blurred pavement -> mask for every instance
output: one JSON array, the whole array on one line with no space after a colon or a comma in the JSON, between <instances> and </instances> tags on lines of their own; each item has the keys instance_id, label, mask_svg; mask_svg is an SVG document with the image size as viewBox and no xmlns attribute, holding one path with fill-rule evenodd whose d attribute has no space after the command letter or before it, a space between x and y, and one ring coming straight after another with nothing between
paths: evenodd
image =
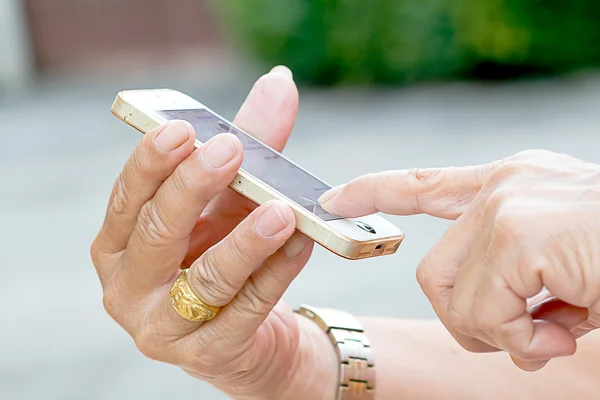
<instances>
[{"instance_id":1,"label":"blurred pavement","mask_svg":"<svg viewBox=\"0 0 600 400\"><path fill-rule=\"evenodd\" d=\"M89 246L101 224L113 180L139 138L139 134L110 115L110 106L118 89L168 86L185 91L231 119L254 79L221 70L220 76L203 79L192 73L151 77L138 76L135 81L87 82L64 79L43 82L22 96L0 99L0 118L3 122L0 151L1 204L0 233L0 313L3 323L0 332L0 397L4 399L159 399L172 398L225 399L216 390L172 367L148 360L139 354L129 337L103 312L99 284L89 257ZM494 160L528 148L544 148L568 153L600 164L600 77L595 76L499 85L445 84L391 90L365 91L345 89L322 91L301 89L301 106L298 121L287 151L291 158L332 184L342 183L360 174L386 169L476 164ZM420 259L442 234L449 222L421 216L391 219L406 232L406 240L396 256L351 263L318 248L308 266L285 296L292 306L301 302L347 309L353 313L408 318L431 318L435 316L414 279L414 270Z\"/></svg>"}]
</instances>

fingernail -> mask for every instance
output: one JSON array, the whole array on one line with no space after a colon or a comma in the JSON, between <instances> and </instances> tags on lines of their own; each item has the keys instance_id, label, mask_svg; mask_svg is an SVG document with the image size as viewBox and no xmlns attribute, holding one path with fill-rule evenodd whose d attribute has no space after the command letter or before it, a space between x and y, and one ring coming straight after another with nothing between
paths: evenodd
<instances>
[{"instance_id":1,"label":"fingernail","mask_svg":"<svg viewBox=\"0 0 600 400\"><path fill-rule=\"evenodd\" d=\"M294 258L301 254L310 242L309 238L300 232L296 231L287 241L284 245L283 248L285 255L289 258Z\"/></svg>"},{"instance_id":2,"label":"fingernail","mask_svg":"<svg viewBox=\"0 0 600 400\"><path fill-rule=\"evenodd\" d=\"M190 138L190 133L187 124L178 121L176 122L172 122L167 125L163 131L161 131L155 139L155 141L160 150L167 152L173 151L178 148L186 142Z\"/></svg>"},{"instance_id":3,"label":"fingernail","mask_svg":"<svg viewBox=\"0 0 600 400\"><path fill-rule=\"evenodd\" d=\"M240 118L252 112L252 108L257 104L268 103L271 107L276 109L288 103L290 98L290 87L293 86L293 82L288 82L290 86L286 86L285 82L273 76L270 74L276 74L283 75L293 81L292 77L292 73L287 67L281 66L277 66L271 69L269 73L262 76L253 86L245 102L243 103L237 116Z\"/></svg>"},{"instance_id":4,"label":"fingernail","mask_svg":"<svg viewBox=\"0 0 600 400\"><path fill-rule=\"evenodd\" d=\"M543 368L551 359L541 360L524 360L515 356L510 353L510 357L515 365L517 365L521 369L528 372L534 372L539 370Z\"/></svg>"},{"instance_id":5,"label":"fingernail","mask_svg":"<svg viewBox=\"0 0 600 400\"><path fill-rule=\"evenodd\" d=\"M344 187L344 185L342 185L331 189L319 197L318 201L322 207L325 203L326 203L330 201L334 198L340 194Z\"/></svg>"},{"instance_id":6,"label":"fingernail","mask_svg":"<svg viewBox=\"0 0 600 400\"><path fill-rule=\"evenodd\" d=\"M279 205L276 204L269 207L257 220L255 224L255 227L258 233L262 236L268 238L273 236L280 232L287 227L288 223L285 219Z\"/></svg>"},{"instance_id":7,"label":"fingernail","mask_svg":"<svg viewBox=\"0 0 600 400\"><path fill-rule=\"evenodd\" d=\"M526 371L531 372L535 372L540 370L546 366L550 360L544 360L540 361L525 361L520 364L520 367Z\"/></svg>"},{"instance_id":8,"label":"fingernail","mask_svg":"<svg viewBox=\"0 0 600 400\"><path fill-rule=\"evenodd\" d=\"M293 80L293 75L292 71L288 68L282 65L278 65L280 66L276 66L270 70L270 73L279 73L283 74L287 76L291 79Z\"/></svg>"},{"instance_id":9,"label":"fingernail","mask_svg":"<svg viewBox=\"0 0 600 400\"><path fill-rule=\"evenodd\" d=\"M206 147L203 147L200 153L200 158L209 168L216 169L220 168L227 164L234 156L236 151L234 144L229 134L220 134L207 143Z\"/></svg>"}]
</instances>

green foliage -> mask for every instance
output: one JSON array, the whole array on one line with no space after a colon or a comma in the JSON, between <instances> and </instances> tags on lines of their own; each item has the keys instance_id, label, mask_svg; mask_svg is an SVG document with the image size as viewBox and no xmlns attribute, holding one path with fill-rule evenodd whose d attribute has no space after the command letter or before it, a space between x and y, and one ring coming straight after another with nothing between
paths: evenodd
<instances>
[{"instance_id":1,"label":"green foliage","mask_svg":"<svg viewBox=\"0 0 600 400\"><path fill-rule=\"evenodd\" d=\"M223 11L225 29L231 32L240 47L268 65L285 64L292 69L297 80L307 83L326 85L338 83L393 83L484 76L492 71L496 75L510 72L518 75L530 72L558 73L600 64L600 2L595 0L371 0L218 0L214 3Z\"/></svg>"},{"instance_id":2,"label":"green foliage","mask_svg":"<svg viewBox=\"0 0 600 400\"><path fill-rule=\"evenodd\" d=\"M460 41L472 59L488 61L506 65L517 65L557 73L600 64L600 2L593 0L491 0L482 1L471 0L464 2L456 18L457 34Z\"/></svg>"}]
</instances>

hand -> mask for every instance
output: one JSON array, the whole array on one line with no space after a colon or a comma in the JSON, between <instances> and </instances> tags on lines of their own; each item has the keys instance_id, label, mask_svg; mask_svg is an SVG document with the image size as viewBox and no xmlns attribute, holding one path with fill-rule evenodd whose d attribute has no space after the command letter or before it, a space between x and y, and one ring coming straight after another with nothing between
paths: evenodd
<instances>
[{"instance_id":1,"label":"hand","mask_svg":"<svg viewBox=\"0 0 600 400\"><path fill-rule=\"evenodd\" d=\"M334 350L325 334L313 323L296 315L279 299L310 257L313 242L295 230L294 213L282 202L270 202L259 207L228 188L242 162L243 148L235 135L223 134L213 138L194 152L194 128L187 122L173 121L143 136L115 183L104 224L92 246L91 254L104 290L104 304L107 311L133 338L140 351L150 358L180 366L187 372L214 385L236 399L268 399L319 398L319 394L334 392L337 369ZM278 67L257 82L235 119L236 124L278 149L284 148L297 114L298 94L289 69ZM189 322L178 315L170 303L169 292L182 266L189 267L189 285L206 304L223 307L215 318L202 324Z\"/></svg>"},{"instance_id":2,"label":"hand","mask_svg":"<svg viewBox=\"0 0 600 400\"><path fill-rule=\"evenodd\" d=\"M473 167L384 172L360 177L323 195L320 201L325 210L347 217L356 217L380 211L388 214L407 215L423 213L455 221L422 261L417 270L418 281L444 325L465 349L475 352L503 350L510 353L516 365L526 370L539 370L552 358L571 355L576 351L576 339L600 325L600 167L566 156L544 151L527 151L494 163Z\"/></svg>"}]
</instances>

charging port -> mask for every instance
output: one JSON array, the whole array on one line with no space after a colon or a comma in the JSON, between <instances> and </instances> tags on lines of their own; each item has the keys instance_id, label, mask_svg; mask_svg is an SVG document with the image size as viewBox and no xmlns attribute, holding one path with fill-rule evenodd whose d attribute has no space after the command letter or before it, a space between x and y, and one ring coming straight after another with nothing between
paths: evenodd
<instances>
[{"instance_id":1,"label":"charging port","mask_svg":"<svg viewBox=\"0 0 600 400\"><path fill-rule=\"evenodd\" d=\"M374 249L372 253L373 254L382 254L384 250L385 246L384 244L378 244Z\"/></svg>"}]
</instances>

